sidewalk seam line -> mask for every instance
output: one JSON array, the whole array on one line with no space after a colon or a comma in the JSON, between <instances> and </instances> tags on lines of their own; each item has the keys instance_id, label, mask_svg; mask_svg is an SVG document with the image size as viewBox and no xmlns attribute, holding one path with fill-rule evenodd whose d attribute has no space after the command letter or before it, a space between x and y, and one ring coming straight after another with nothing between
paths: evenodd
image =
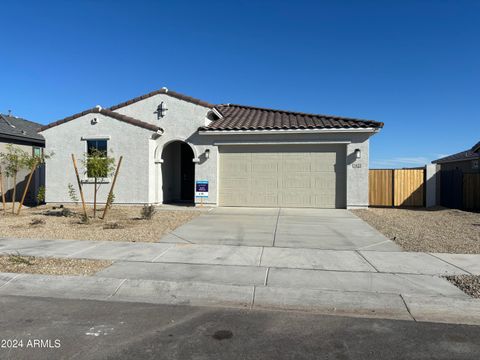
<instances>
[{"instance_id":1,"label":"sidewalk seam line","mask_svg":"<svg viewBox=\"0 0 480 360\"><path fill-rule=\"evenodd\" d=\"M276 236L278 225L280 214L281 208L279 208L277 213L277 217L275 227L272 245L273 248L275 246Z\"/></svg>"},{"instance_id":2,"label":"sidewalk seam line","mask_svg":"<svg viewBox=\"0 0 480 360\"><path fill-rule=\"evenodd\" d=\"M270 267L267 267L264 281L264 286L267 286L269 274Z\"/></svg>"},{"instance_id":3,"label":"sidewalk seam line","mask_svg":"<svg viewBox=\"0 0 480 360\"><path fill-rule=\"evenodd\" d=\"M375 246L386 243L391 242L392 242L391 240L387 239L388 240L381 241L377 243L372 244L361 247L355 250L359 251L367 249L372 247Z\"/></svg>"},{"instance_id":4,"label":"sidewalk seam line","mask_svg":"<svg viewBox=\"0 0 480 360\"><path fill-rule=\"evenodd\" d=\"M365 257L360 251L356 250L354 251L369 264L377 273L380 273L380 271Z\"/></svg>"},{"instance_id":5,"label":"sidewalk seam line","mask_svg":"<svg viewBox=\"0 0 480 360\"><path fill-rule=\"evenodd\" d=\"M258 267L261 267L262 257L263 259L264 248L266 247L262 247L262 248L259 260Z\"/></svg>"},{"instance_id":6,"label":"sidewalk seam line","mask_svg":"<svg viewBox=\"0 0 480 360\"><path fill-rule=\"evenodd\" d=\"M409 307L408 306L402 294L399 294L399 295L403 302L405 306L407 311L414 321L414 322L418 322L417 321L413 315L412 314Z\"/></svg>"},{"instance_id":7,"label":"sidewalk seam line","mask_svg":"<svg viewBox=\"0 0 480 360\"><path fill-rule=\"evenodd\" d=\"M167 252L174 247L176 246L174 245L171 246L162 252L151 260L148 262L155 262L155 260L156 260L162 256Z\"/></svg>"},{"instance_id":8,"label":"sidewalk seam line","mask_svg":"<svg viewBox=\"0 0 480 360\"><path fill-rule=\"evenodd\" d=\"M17 273L17 274L1 286L0 285L0 289L4 287L10 283L14 280L23 275L26 275L23 273Z\"/></svg>"},{"instance_id":9,"label":"sidewalk seam line","mask_svg":"<svg viewBox=\"0 0 480 360\"><path fill-rule=\"evenodd\" d=\"M427 254L433 257L434 258L446 263L456 268L469 274L470 275L474 275L468 271L464 269L449 262L436 256L431 253L427 252L426 254Z\"/></svg>"},{"instance_id":10,"label":"sidewalk seam line","mask_svg":"<svg viewBox=\"0 0 480 360\"><path fill-rule=\"evenodd\" d=\"M74 251L73 253L67 255L67 257L72 257L85 251L93 249L101 245L102 244L96 244L85 248L81 250Z\"/></svg>"},{"instance_id":11,"label":"sidewalk seam line","mask_svg":"<svg viewBox=\"0 0 480 360\"><path fill-rule=\"evenodd\" d=\"M117 287L113 293L107 297L107 299L111 298L116 295L116 294L119 290L121 286L125 283L127 279L126 278L121 281L121 282Z\"/></svg>"},{"instance_id":12,"label":"sidewalk seam line","mask_svg":"<svg viewBox=\"0 0 480 360\"><path fill-rule=\"evenodd\" d=\"M179 238L181 240L186 241L186 242L191 244L195 244L195 243L181 237L176 234L172 231L169 233L167 234L169 235L173 235L175 237Z\"/></svg>"},{"instance_id":13,"label":"sidewalk seam line","mask_svg":"<svg viewBox=\"0 0 480 360\"><path fill-rule=\"evenodd\" d=\"M253 309L255 301L256 291L256 287L254 284L253 286L252 299L250 309Z\"/></svg>"}]
</instances>

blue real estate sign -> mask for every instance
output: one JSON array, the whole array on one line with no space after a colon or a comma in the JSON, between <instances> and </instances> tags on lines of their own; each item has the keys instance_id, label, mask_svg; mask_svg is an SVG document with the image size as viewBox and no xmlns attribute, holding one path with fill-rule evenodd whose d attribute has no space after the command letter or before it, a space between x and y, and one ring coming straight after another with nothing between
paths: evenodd
<instances>
[{"instance_id":1,"label":"blue real estate sign","mask_svg":"<svg viewBox=\"0 0 480 360\"><path fill-rule=\"evenodd\" d=\"M199 180L201 181L196 181L195 186L195 196L199 198L207 198L208 196L208 181L204 180Z\"/></svg>"}]
</instances>

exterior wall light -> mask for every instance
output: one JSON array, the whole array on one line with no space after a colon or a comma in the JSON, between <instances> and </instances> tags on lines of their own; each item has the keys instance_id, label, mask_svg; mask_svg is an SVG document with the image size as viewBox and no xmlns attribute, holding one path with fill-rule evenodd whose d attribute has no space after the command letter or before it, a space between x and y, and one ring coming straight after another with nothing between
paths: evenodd
<instances>
[{"instance_id":1,"label":"exterior wall light","mask_svg":"<svg viewBox=\"0 0 480 360\"><path fill-rule=\"evenodd\" d=\"M168 110L164 102L161 102L158 106L156 112L155 112L157 115L157 119L163 118L166 114L167 109Z\"/></svg>"},{"instance_id":2,"label":"exterior wall light","mask_svg":"<svg viewBox=\"0 0 480 360\"><path fill-rule=\"evenodd\" d=\"M360 159L361 157L361 150L357 148L357 149L354 150L356 159Z\"/></svg>"},{"instance_id":3,"label":"exterior wall light","mask_svg":"<svg viewBox=\"0 0 480 360\"><path fill-rule=\"evenodd\" d=\"M208 159L209 159L210 149L206 149L205 152L205 158Z\"/></svg>"}]
</instances>

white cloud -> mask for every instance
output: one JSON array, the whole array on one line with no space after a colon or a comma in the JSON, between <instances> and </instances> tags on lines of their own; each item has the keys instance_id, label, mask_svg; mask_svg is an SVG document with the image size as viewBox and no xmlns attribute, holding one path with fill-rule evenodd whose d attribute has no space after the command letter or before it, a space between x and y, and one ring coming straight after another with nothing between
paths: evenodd
<instances>
[{"instance_id":1,"label":"white cloud","mask_svg":"<svg viewBox=\"0 0 480 360\"><path fill-rule=\"evenodd\" d=\"M372 161L370 167L373 168L387 167L391 168L398 167L416 167L423 166L430 163L432 161L425 157L396 157L389 159L381 159Z\"/></svg>"}]
</instances>

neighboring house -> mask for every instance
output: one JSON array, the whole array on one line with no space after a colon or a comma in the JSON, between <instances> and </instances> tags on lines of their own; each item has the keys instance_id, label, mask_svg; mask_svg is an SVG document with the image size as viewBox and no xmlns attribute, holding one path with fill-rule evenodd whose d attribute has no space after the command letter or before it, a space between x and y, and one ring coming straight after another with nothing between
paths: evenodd
<instances>
[{"instance_id":1,"label":"neighboring house","mask_svg":"<svg viewBox=\"0 0 480 360\"><path fill-rule=\"evenodd\" d=\"M432 163L440 166L440 170L446 171L451 170L460 170L464 173L480 173L480 142L479 142L470 149L432 161Z\"/></svg>"},{"instance_id":2,"label":"neighboring house","mask_svg":"<svg viewBox=\"0 0 480 360\"><path fill-rule=\"evenodd\" d=\"M471 150L475 153L480 153L480 140L478 143L473 146Z\"/></svg>"},{"instance_id":3,"label":"neighboring house","mask_svg":"<svg viewBox=\"0 0 480 360\"><path fill-rule=\"evenodd\" d=\"M12 144L30 154L41 155L45 145L45 141L42 135L38 134L38 129L43 125L27 120L9 115L0 114L0 153L7 151L7 145ZM44 185L45 179L45 173L42 165L35 173L26 198L26 203L31 204L35 202L36 195L39 187ZM29 174L29 170L25 169L20 171L17 177L17 187L16 200L19 201L23 193L27 178ZM7 201L11 201L13 193L13 178L6 179L4 175L4 189Z\"/></svg>"},{"instance_id":4,"label":"neighboring house","mask_svg":"<svg viewBox=\"0 0 480 360\"><path fill-rule=\"evenodd\" d=\"M71 201L68 194L68 183L76 184L71 155L75 155L79 164L89 149L96 148L124 158L114 192L116 203L140 204L145 203L194 202L195 181L208 181L208 197L202 202L214 205L225 206L294 207L340 208L368 206L369 138L384 126L380 122L325 115L320 115L228 104L214 105L163 88L106 109L99 106L44 126L40 133L45 137L47 150L56 153L47 163L47 202L65 203ZM92 179L87 178L85 169L80 169L87 201L92 202ZM111 179L103 179L98 199L106 200Z\"/></svg>"}]
</instances>

